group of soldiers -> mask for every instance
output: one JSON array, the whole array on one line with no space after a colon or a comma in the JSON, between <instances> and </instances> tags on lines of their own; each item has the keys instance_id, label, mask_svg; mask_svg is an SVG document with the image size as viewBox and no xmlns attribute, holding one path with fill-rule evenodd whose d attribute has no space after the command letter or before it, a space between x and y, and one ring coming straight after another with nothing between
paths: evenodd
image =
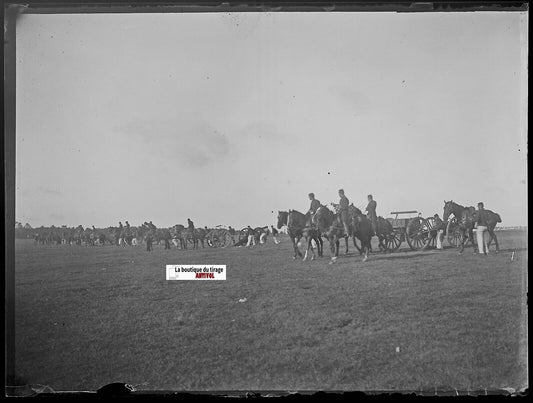
<instances>
[{"instance_id":1,"label":"group of soldiers","mask_svg":"<svg viewBox=\"0 0 533 403\"><path fill-rule=\"evenodd\" d=\"M343 226L345 233L349 234L349 208L350 202L348 198L347 198L343 189L339 189L338 192L340 199L338 204L332 204L336 207L339 214L339 218ZM368 203L365 210L368 218L370 220L374 233L377 233L377 225L378 219L376 211L377 203L371 194L367 195ZM311 202L309 210L307 214L311 217L311 223L316 225L316 214L319 208L323 206L320 201L316 199L314 193L309 193L308 197Z\"/></svg>"},{"instance_id":2,"label":"group of soldiers","mask_svg":"<svg viewBox=\"0 0 533 403\"><path fill-rule=\"evenodd\" d=\"M144 237L146 244L147 251L151 252L153 249L153 243L156 237L156 233L158 229L153 223L152 221L147 222L145 221L141 227L143 231ZM127 239L128 236L132 235L131 227L127 220L124 226L121 221L117 228L117 232L118 238L123 239ZM170 240L171 238L170 231L164 229L165 235L164 233L163 239L165 243L165 249L171 249ZM187 229L190 234L194 234L195 227L193 221L188 217L188 225ZM126 242L123 242L122 245L126 245Z\"/></svg>"}]
</instances>

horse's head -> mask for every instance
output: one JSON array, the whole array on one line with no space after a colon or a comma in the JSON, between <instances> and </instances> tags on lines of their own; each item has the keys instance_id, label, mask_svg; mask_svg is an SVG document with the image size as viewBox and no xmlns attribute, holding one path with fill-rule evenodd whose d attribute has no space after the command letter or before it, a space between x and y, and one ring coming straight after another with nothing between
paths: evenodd
<instances>
[{"instance_id":1,"label":"horse's head","mask_svg":"<svg viewBox=\"0 0 533 403\"><path fill-rule=\"evenodd\" d=\"M452 214L454 210L454 205L455 203L451 200L449 201L444 201L443 216L443 221L448 221L450 214Z\"/></svg>"},{"instance_id":2,"label":"horse's head","mask_svg":"<svg viewBox=\"0 0 533 403\"><path fill-rule=\"evenodd\" d=\"M349 214L352 216L358 215L358 216L363 214L361 210L353 205L352 203L349 207Z\"/></svg>"},{"instance_id":3,"label":"horse's head","mask_svg":"<svg viewBox=\"0 0 533 403\"><path fill-rule=\"evenodd\" d=\"M285 225L287 225L288 217L288 215L289 213L285 211L278 211L277 224L277 228L280 229Z\"/></svg>"}]
</instances>

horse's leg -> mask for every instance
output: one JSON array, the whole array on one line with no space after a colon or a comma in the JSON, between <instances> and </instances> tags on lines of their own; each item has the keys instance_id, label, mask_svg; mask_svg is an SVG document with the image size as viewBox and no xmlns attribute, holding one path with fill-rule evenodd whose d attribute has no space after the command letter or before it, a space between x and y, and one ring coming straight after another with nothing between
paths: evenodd
<instances>
[{"instance_id":1,"label":"horse's leg","mask_svg":"<svg viewBox=\"0 0 533 403\"><path fill-rule=\"evenodd\" d=\"M473 245L475 253L478 253L479 251L479 245L476 244L474 237L473 228L468 231L468 235L470 240Z\"/></svg>"},{"instance_id":2,"label":"horse's leg","mask_svg":"<svg viewBox=\"0 0 533 403\"><path fill-rule=\"evenodd\" d=\"M296 248L296 250L299 258L303 257L303 255L300 250L298 246L299 243L302 237L300 234L298 237L297 235L296 244L295 242Z\"/></svg>"},{"instance_id":3,"label":"horse's leg","mask_svg":"<svg viewBox=\"0 0 533 403\"><path fill-rule=\"evenodd\" d=\"M312 243L312 238L310 237L306 237L307 248L306 249L305 254L303 258L303 261L306 261L308 256L309 249L312 248L311 241Z\"/></svg>"},{"instance_id":4,"label":"horse's leg","mask_svg":"<svg viewBox=\"0 0 533 403\"><path fill-rule=\"evenodd\" d=\"M495 242L496 249L496 253L499 253L500 249L499 251L499 245L496 234L493 229L493 231L491 235L492 238L491 239L493 238Z\"/></svg>"},{"instance_id":5,"label":"horse's leg","mask_svg":"<svg viewBox=\"0 0 533 403\"><path fill-rule=\"evenodd\" d=\"M317 250L319 250L319 242L317 237L315 236L313 237L312 237L311 241L314 240L316 245ZM311 260L315 260L316 256L315 255L315 251L311 244L311 249L312 255Z\"/></svg>"},{"instance_id":6,"label":"horse's leg","mask_svg":"<svg viewBox=\"0 0 533 403\"><path fill-rule=\"evenodd\" d=\"M311 251L312 255L311 256L311 260L316 260L315 249L313 246L313 241L315 241L316 247L317 250L320 251L319 241L317 236L315 235L314 234L311 238L311 242L310 243L311 247Z\"/></svg>"},{"instance_id":7,"label":"horse's leg","mask_svg":"<svg viewBox=\"0 0 533 403\"><path fill-rule=\"evenodd\" d=\"M330 264L334 263L337 260L339 251L339 246L340 242L337 238L336 236L332 236L332 239L330 239L330 244L332 245L332 249L333 255L331 258Z\"/></svg>"},{"instance_id":8,"label":"horse's leg","mask_svg":"<svg viewBox=\"0 0 533 403\"><path fill-rule=\"evenodd\" d=\"M459 253L463 253L464 252L465 236L464 231L461 236L461 243Z\"/></svg>"},{"instance_id":9,"label":"horse's leg","mask_svg":"<svg viewBox=\"0 0 533 403\"><path fill-rule=\"evenodd\" d=\"M361 244L361 248L358 246L356 241L356 237L354 234L353 239L353 243L355 248L356 248L360 255L363 253L363 250L361 249L363 246L363 244Z\"/></svg>"},{"instance_id":10,"label":"horse's leg","mask_svg":"<svg viewBox=\"0 0 533 403\"><path fill-rule=\"evenodd\" d=\"M487 251L493 239L494 240L496 248L496 253L500 252L499 251L499 246L498 242L497 237L494 231L494 228L488 228L488 232L490 236L490 238L487 245Z\"/></svg>"},{"instance_id":11,"label":"horse's leg","mask_svg":"<svg viewBox=\"0 0 533 403\"><path fill-rule=\"evenodd\" d=\"M348 240L349 236L346 236L344 237L345 241L345 254L348 254Z\"/></svg>"},{"instance_id":12,"label":"horse's leg","mask_svg":"<svg viewBox=\"0 0 533 403\"><path fill-rule=\"evenodd\" d=\"M295 237L289 232L289 236L291 240L291 242L293 246L294 255L293 257L294 261L297 257L298 255L297 245L295 241Z\"/></svg>"},{"instance_id":13,"label":"horse's leg","mask_svg":"<svg viewBox=\"0 0 533 403\"><path fill-rule=\"evenodd\" d=\"M366 262L368 259L368 253L369 249L368 246L370 242L367 242L367 245L363 245L363 242L361 242L363 250L363 256L364 254L363 261L364 262Z\"/></svg>"},{"instance_id":14,"label":"horse's leg","mask_svg":"<svg viewBox=\"0 0 533 403\"><path fill-rule=\"evenodd\" d=\"M294 255L293 259L296 259L297 257L301 257L301 253L299 250L298 243L300 239L299 237L291 237L291 238L293 245L294 251Z\"/></svg>"}]
</instances>

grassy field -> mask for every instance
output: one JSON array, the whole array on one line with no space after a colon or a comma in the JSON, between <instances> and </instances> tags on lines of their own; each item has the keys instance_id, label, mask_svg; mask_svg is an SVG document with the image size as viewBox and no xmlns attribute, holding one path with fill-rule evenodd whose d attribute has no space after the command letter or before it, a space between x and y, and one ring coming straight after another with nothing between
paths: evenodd
<instances>
[{"instance_id":1,"label":"grassy field","mask_svg":"<svg viewBox=\"0 0 533 403\"><path fill-rule=\"evenodd\" d=\"M331 266L328 256L312 262L293 261L290 243L285 237L280 245L268 244L249 248L166 250L157 245L151 254L142 248L38 246L26 240L16 241L16 374L30 384L47 384L55 390L94 390L113 381L132 383L140 389L209 390L461 390L521 388L527 385L527 233L504 230L498 233L502 253L478 256L469 247L461 256L454 250L373 254L365 264L357 254L342 256ZM165 264L227 264L227 281L165 281Z\"/></svg>"}]
</instances>

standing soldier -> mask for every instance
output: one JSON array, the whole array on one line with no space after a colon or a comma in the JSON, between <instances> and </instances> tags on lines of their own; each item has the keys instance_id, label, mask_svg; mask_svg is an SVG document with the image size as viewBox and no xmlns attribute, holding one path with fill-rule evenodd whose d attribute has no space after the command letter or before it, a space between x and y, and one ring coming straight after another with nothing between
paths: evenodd
<instances>
[{"instance_id":1,"label":"standing soldier","mask_svg":"<svg viewBox=\"0 0 533 403\"><path fill-rule=\"evenodd\" d=\"M125 230L124 243L130 246L131 246L130 229L130 225L128 221L125 221Z\"/></svg>"},{"instance_id":2,"label":"standing soldier","mask_svg":"<svg viewBox=\"0 0 533 403\"><path fill-rule=\"evenodd\" d=\"M474 217L477 224L476 234L478 250L479 254L488 255L488 246L485 242L484 237L484 233L487 229L488 223L488 219L486 209L485 211L483 202L478 202L478 209L475 213Z\"/></svg>"},{"instance_id":3,"label":"standing soldier","mask_svg":"<svg viewBox=\"0 0 533 403\"><path fill-rule=\"evenodd\" d=\"M153 230L151 229L150 228L147 232L145 240L146 240L147 250L148 252L152 252L153 248L152 246L153 238Z\"/></svg>"},{"instance_id":4,"label":"standing soldier","mask_svg":"<svg viewBox=\"0 0 533 403\"><path fill-rule=\"evenodd\" d=\"M344 229L346 236L349 236L348 218L349 200L346 196L345 196L343 188L338 191L339 198L340 196L339 207L339 213L340 219Z\"/></svg>"},{"instance_id":5,"label":"standing soldier","mask_svg":"<svg viewBox=\"0 0 533 403\"><path fill-rule=\"evenodd\" d=\"M371 194L367 196L368 202L368 204L366 208L367 214L368 219L371 221L372 228L374 232L374 235L377 235L377 216L376 209L377 205L376 201L373 200L373 196Z\"/></svg>"},{"instance_id":6,"label":"standing soldier","mask_svg":"<svg viewBox=\"0 0 533 403\"><path fill-rule=\"evenodd\" d=\"M119 226L117 230L117 233L115 237L116 241L116 245L118 246L122 243L123 245L124 231L123 225L120 221L119 224Z\"/></svg>"},{"instance_id":7,"label":"standing soldier","mask_svg":"<svg viewBox=\"0 0 533 403\"><path fill-rule=\"evenodd\" d=\"M444 224L442 220L440 218L438 214L434 214L434 226L433 230L436 231L436 249L441 250L443 249L442 242L444 230Z\"/></svg>"},{"instance_id":8,"label":"standing soldier","mask_svg":"<svg viewBox=\"0 0 533 403\"><path fill-rule=\"evenodd\" d=\"M246 248L252 245L254 246L256 245L255 238L254 230L248 225L246 230L248 242L247 240Z\"/></svg>"}]
</instances>

